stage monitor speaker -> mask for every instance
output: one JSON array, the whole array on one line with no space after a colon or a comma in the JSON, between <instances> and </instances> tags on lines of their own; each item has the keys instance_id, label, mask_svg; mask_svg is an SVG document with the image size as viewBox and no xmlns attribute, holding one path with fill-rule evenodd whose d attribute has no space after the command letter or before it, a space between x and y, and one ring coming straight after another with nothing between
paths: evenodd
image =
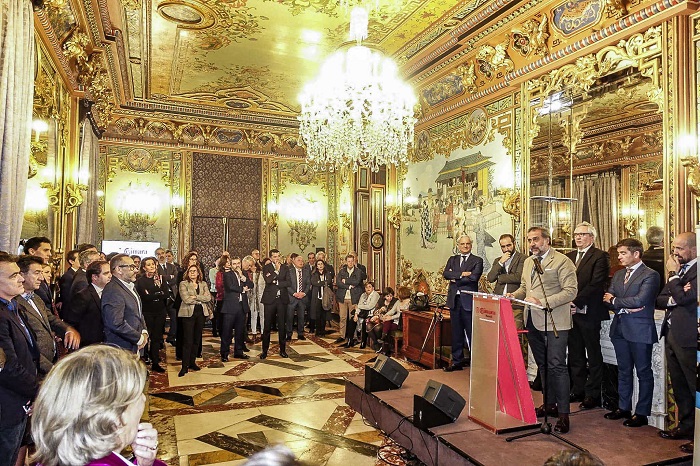
<instances>
[{"instance_id":1,"label":"stage monitor speaker","mask_svg":"<svg viewBox=\"0 0 700 466\"><path fill-rule=\"evenodd\" d=\"M369 393L374 392L396 389L400 388L408 375L408 371L397 361L384 355L379 354L373 366L366 365L365 370L365 392Z\"/></svg>"},{"instance_id":2,"label":"stage monitor speaker","mask_svg":"<svg viewBox=\"0 0 700 466\"><path fill-rule=\"evenodd\" d=\"M418 395L414 395L414 405L413 424L422 429L426 429L453 422L459 417L466 404L465 399L454 390L446 385L431 379L427 383L422 397Z\"/></svg>"}]
</instances>

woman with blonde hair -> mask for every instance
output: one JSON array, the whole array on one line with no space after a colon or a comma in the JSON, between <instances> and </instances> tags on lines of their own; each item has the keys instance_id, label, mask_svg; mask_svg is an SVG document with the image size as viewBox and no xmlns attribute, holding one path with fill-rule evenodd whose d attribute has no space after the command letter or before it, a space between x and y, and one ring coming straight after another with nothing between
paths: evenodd
<instances>
[{"instance_id":1,"label":"woman with blonde hair","mask_svg":"<svg viewBox=\"0 0 700 466\"><path fill-rule=\"evenodd\" d=\"M177 316L181 318L183 339L182 350L182 365L178 376L183 377L189 369L199 372L200 368L195 362L202 339L202 334L205 318L213 318L213 313L207 305L212 299L207 284L204 280L199 265L191 264L186 269L183 281L179 284L179 292L182 301Z\"/></svg>"},{"instance_id":2,"label":"woman with blonde hair","mask_svg":"<svg viewBox=\"0 0 700 466\"><path fill-rule=\"evenodd\" d=\"M144 410L146 398L143 392L147 376L146 366L131 353L121 348L100 344L84 348L61 359L52 369L43 383L35 403L32 418L32 435L37 449L31 460L45 466L124 466L128 461L119 453L130 444L138 466L166 466L163 462L155 459L158 445L158 434L150 423L139 423Z\"/></svg>"}]
</instances>

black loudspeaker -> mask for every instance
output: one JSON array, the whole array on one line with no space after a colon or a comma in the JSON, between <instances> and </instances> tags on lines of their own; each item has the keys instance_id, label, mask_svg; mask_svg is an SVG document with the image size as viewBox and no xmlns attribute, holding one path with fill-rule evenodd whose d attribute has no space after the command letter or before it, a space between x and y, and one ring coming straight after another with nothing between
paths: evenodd
<instances>
[{"instance_id":1,"label":"black loudspeaker","mask_svg":"<svg viewBox=\"0 0 700 466\"><path fill-rule=\"evenodd\" d=\"M408 370L395 360L384 355L379 354L377 357L373 367L368 365L365 368L365 392L369 393L373 392L396 389L400 388L408 375Z\"/></svg>"},{"instance_id":2,"label":"black loudspeaker","mask_svg":"<svg viewBox=\"0 0 700 466\"><path fill-rule=\"evenodd\" d=\"M433 380L429 380L424 390L423 396L414 395L414 405L413 424L422 429L426 429L456 421L466 404L465 399L449 386Z\"/></svg>"}]
</instances>

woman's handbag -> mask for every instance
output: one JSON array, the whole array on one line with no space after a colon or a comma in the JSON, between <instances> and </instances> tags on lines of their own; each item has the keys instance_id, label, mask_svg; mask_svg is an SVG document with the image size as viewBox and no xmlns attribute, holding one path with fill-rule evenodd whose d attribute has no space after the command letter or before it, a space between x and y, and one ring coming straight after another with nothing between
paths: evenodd
<instances>
[{"instance_id":1,"label":"woman's handbag","mask_svg":"<svg viewBox=\"0 0 700 466\"><path fill-rule=\"evenodd\" d=\"M322 304L322 308L326 311L332 310L333 304L333 291L328 285L324 285L323 289Z\"/></svg>"}]
</instances>

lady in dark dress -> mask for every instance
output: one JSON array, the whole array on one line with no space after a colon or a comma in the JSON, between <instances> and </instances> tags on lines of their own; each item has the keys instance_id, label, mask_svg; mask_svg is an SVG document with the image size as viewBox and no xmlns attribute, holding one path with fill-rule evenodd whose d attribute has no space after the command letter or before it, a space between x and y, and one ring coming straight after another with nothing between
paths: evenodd
<instances>
[{"instance_id":1,"label":"lady in dark dress","mask_svg":"<svg viewBox=\"0 0 700 466\"><path fill-rule=\"evenodd\" d=\"M324 292L326 292L325 287L332 288L332 275L325 270L325 261L318 259L315 264L315 269L312 273L311 278L312 289L311 293L310 318L309 326L311 331L315 331L316 336L323 336L327 333L325 331L326 315L327 310L322 307Z\"/></svg>"},{"instance_id":2,"label":"lady in dark dress","mask_svg":"<svg viewBox=\"0 0 700 466\"><path fill-rule=\"evenodd\" d=\"M163 342L163 332L167 313L166 306L166 301L168 294L168 288L157 272L157 260L153 257L147 257L141 261L140 268L140 275L135 284L136 291L141 299L143 314L149 336L148 353L151 363L152 370L156 372L165 372L165 370L160 364L159 352Z\"/></svg>"}]
</instances>

